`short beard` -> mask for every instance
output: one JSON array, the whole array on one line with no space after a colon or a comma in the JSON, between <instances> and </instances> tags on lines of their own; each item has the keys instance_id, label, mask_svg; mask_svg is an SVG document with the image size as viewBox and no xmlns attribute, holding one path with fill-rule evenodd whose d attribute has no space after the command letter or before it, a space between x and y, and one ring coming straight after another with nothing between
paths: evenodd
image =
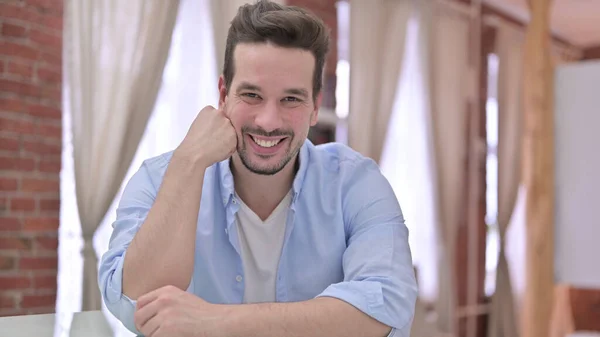
<instances>
[{"instance_id":1,"label":"short beard","mask_svg":"<svg viewBox=\"0 0 600 337\"><path fill-rule=\"evenodd\" d=\"M238 149L238 153L242 163L247 169L253 173L261 175L274 175L282 170L299 152L302 144L298 144L294 149L290 149L295 139L295 135L292 130L286 131L280 130L276 130L269 132L267 132L259 128L243 127L241 131L243 140ZM281 136L287 136L289 143L284 158L278 163L270 167L260 167L252 163L248 156L247 147L245 141L246 137L244 136L249 133L266 137ZM268 160L268 156L258 156Z\"/></svg>"}]
</instances>

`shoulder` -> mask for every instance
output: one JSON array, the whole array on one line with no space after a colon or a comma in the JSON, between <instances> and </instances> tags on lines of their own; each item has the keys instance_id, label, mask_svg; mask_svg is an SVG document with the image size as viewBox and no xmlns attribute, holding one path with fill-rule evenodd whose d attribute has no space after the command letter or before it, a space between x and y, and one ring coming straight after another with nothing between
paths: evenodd
<instances>
[{"instance_id":1,"label":"shoulder","mask_svg":"<svg viewBox=\"0 0 600 337\"><path fill-rule=\"evenodd\" d=\"M340 177L342 181L347 180L354 181L370 174L381 175L380 169L376 162L370 158L366 157L348 146L340 143L328 143L319 145L306 144L309 150L311 166L323 170Z\"/></svg>"}]
</instances>

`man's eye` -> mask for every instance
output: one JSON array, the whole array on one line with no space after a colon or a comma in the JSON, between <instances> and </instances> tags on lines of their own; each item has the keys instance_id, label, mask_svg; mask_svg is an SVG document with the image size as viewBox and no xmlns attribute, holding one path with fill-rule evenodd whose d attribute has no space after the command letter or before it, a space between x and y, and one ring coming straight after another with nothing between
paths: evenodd
<instances>
[{"instance_id":1,"label":"man's eye","mask_svg":"<svg viewBox=\"0 0 600 337\"><path fill-rule=\"evenodd\" d=\"M291 102L300 102L300 99L299 99L295 97L290 97L292 96L284 98L284 101Z\"/></svg>"},{"instance_id":2,"label":"man's eye","mask_svg":"<svg viewBox=\"0 0 600 337\"><path fill-rule=\"evenodd\" d=\"M259 96L257 94L253 93L243 93L242 96L250 98L259 98Z\"/></svg>"}]
</instances>

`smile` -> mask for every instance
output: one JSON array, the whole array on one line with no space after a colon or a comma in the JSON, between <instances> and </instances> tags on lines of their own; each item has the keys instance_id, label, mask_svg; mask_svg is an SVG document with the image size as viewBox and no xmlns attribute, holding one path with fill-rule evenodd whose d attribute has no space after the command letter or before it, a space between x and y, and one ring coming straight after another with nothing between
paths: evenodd
<instances>
[{"instance_id":1,"label":"smile","mask_svg":"<svg viewBox=\"0 0 600 337\"><path fill-rule=\"evenodd\" d=\"M261 147L266 148L270 148L280 143L284 138L273 140L268 140L260 139L254 136L251 136L252 140L258 145Z\"/></svg>"}]
</instances>

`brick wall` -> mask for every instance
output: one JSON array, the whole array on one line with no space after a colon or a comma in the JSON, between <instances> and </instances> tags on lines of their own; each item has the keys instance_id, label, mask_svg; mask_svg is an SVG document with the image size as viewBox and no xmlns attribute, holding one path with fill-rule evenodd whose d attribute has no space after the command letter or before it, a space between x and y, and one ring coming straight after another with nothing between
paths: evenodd
<instances>
[{"instance_id":1,"label":"brick wall","mask_svg":"<svg viewBox=\"0 0 600 337\"><path fill-rule=\"evenodd\" d=\"M61 164L61 74L62 18L63 5L62 0L1 0L0 5L0 316L24 314L54 312L57 286L57 254L60 198L59 187L59 175Z\"/></svg>"}]
</instances>

